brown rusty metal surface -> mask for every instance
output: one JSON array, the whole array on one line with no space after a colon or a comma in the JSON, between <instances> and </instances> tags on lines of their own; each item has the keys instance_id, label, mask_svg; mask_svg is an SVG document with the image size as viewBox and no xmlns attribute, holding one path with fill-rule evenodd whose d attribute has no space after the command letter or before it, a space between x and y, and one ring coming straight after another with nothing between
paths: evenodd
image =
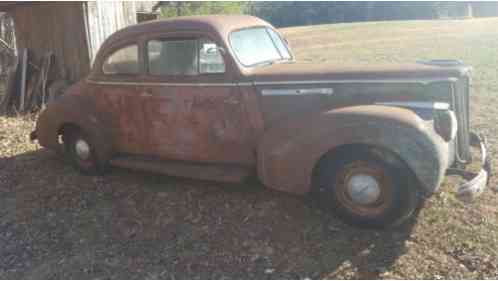
<instances>
[{"instance_id":1,"label":"brown rusty metal surface","mask_svg":"<svg viewBox=\"0 0 498 281\"><path fill-rule=\"evenodd\" d=\"M97 111L103 120L108 120L109 127L114 133L116 150L123 153L157 156L166 159L172 159L203 162L253 164L255 160L254 156L255 142L254 133L261 124L250 124L252 119L249 112L256 105L247 96L243 96L237 87L227 86L203 87L193 86L171 86L167 85L147 86L138 86L130 85L120 86L96 85L94 89Z\"/></svg>"},{"instance_id":2,"label":"brown rusty metal surface","mask_svg":"<svg viewBox=\"0 0 498 281\"><path fill-rule=\"evenodd\" d=\"M418 79L425 78L432 79L452 77L459 77L465 74L469 71L468 67L459 66L449 67L441 67L418 64L405 64L395 65L391 64L370 66L366 65L342 65L323 63L281 63L265 67L255 68L244 70L248 80L261 82L272 81L312 81L334 79L340 80L375 79Z\"/></svg>"},{"instance_id":3,"label":"brown rusty metal surface","mask_svg":"<svg viewBox=\"0 0 498 281\"><path fill-rule=\"evenodd\" d=\"M173 159L204 162L244 163L249 164L253 163L254 159L250 143L247 143L250 132L245 112L242 107L243 103L242 97L236 87L207 87L185 86L178 87L172 86L147 86L142 90L150 92L151 96L142 100L143 104L145 125L147 129L144 135L143 142L146 148L143 154L154 155L167 159Z\"/></svg>"},{"instance_id":4,"label":"brown rusty metal surface","mask_svg":"<svg viewBox=\"0 0 498 281\"><path fill-rule=\"evenodd\" d=\"M147 40L160 37L207 37L221 46L226 46L225 42L220 40L224 28L238 28L250 24L265 25L263 21L253 17L225 17L222 21L216 17L205 17L182 19L137 25L123 30L110 37L100 50L90 77L70 89L64 99L48 109L39 120L38 136L42 145L59 149L56 135L65 123L70 123L86 130L98 130L89 128L98 127L110 137L104 139L112 148L112 153L158 156L162 158L200 162L245 164L254 167L257 138L262 134L263 128L262 116L259 111L259 101L253 87L238 87L235 83L238 75L237 68L228 54L224 54L226 72L220 75L165 77L146 75L142 66L140 74L135 76L125 75L103 75L101 71L102 61L110 54L121 47L133 44L140 46L140 62L143 66L143 46ZM93 120L94 125L87 121L89 115ZM172 81L182 86L171 85ZM144 36L136 36L137 32Z\"/></svg>"},{"instance_id":5,"label":"brown rusty metal surface","mask_svg":"<svg viewBox=\"0 0 498 281\"><path fill-rule=\"evenodd\" d=\"M48 104L47 108L39 116L36 126L36 133L38 141L42 146L47 147L59 152L63 152L63 147L59 144L58 139L60 131L67 125L77 126L83 130L88 134L95 146L98 159L102 161L110 157L112 151L113 139L111 128L106 119L99 118L99 114L96 110L95 100L92 95L86 92L87 85L82 81L70 87L63 96L54 102Z\"/></svg>"},{"instance_id":6,"label":"brown rusty metal surface","mask_svg":"<svg viewBox=\"0 0 498 281\"><path fill-rule=\"evenodd\" d=\"M346 107L308 115L298 115L287 119L268 131L259 143L258 152L258 174L264 184L276 189L297 193L305 193L310 191L313 168L322 155L338 147L347 144L363 144L384 147L398 155L414 172L425 190L432 192L438 187L448 166L448 145L441 138L436 135L430 127L411 110L393 107L374 105L364 105Z\"/></svg>"},{"instance_id":7,"label":"brown rusty metal surface","mask_svg":"<svg viewBox=\"0 0 498 281\"><path fill-rule=\"evenodd\" d=\"M124 86L114 85L113 87L105 86L91 86L91 93L95 101L96 110L99 120L106 120L106 129L112 132L114 142L113 145L115 150L130 153L141 153L144 147L143 138L145 131L144 113L142 112L141 99L138 93L140 89L136 86Z\"/></svg>"},{"instance_id":8,"label":"brown rusty metal surface","mask_svg":"<svg viewBox=\"0 0 498 281\"><path fill-rule=\"evenodd\" d=\"M64 123L71 123L87 131L95 144L99 158L103 161L119 154L154 157L163 160L187 161L201 163L233 164L256 169L264 184L272 188L297 193L306 193L310 188L312 171L315 163L328 151L343 144L362 143L389 148L408 164L426 189L432 191L437 188L448 165L448 146L433 131L431 126L410 110L371 104L382 102L403 101L450 101L447 79L465 74L466 68L444 68L414 65L394 67L385 66L370 68L305 65L287 63L249 69L241 67L232 57L227 35L233 30L253 26L270 26L266 22L250 16L203 16L178 18L171 20L149 22L126 28L109 37L97 55L94 67L88 77L69 89L67 93L40 115L36 132L41 145L57 149L57 135ZM144 50L147 39L160 38L207 38L228 51L222 54L227 71L221 74L172 76L147 75ZM103 61L114 51L129 44L137 44L139 51L140 74L134 75L104 75L101 70ZM432 79L440 79L440 82L426 83ZM146 164L134 163L147 170ZM371 80L380 80L386 80L380 84ZM390 80L408 80L402 83Z\"/></svg>"}]
</instances>

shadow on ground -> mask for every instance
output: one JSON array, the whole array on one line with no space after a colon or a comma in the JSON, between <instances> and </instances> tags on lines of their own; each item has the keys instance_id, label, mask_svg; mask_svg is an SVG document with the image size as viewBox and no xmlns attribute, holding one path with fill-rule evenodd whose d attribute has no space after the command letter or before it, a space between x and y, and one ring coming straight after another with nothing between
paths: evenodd
<instances>
[{"instance_id":1,"label":"shadow on ground","mask_svg":"<svg viewBox=\"0 0 498 281\"><path fill-rule=\"evenodd\" d=\"M115 169L108 175L101 177L86 177L80 175L56 155L46 150L39 150L0 160L0 278L125 278L183 278L270 278L381 278L404 252L416 219L403 227L386 231L363 230L346 226L330 215L315 208L310 200L268 190L255 182L233 185L179 179Z\"/></svg>"}]
</instances>

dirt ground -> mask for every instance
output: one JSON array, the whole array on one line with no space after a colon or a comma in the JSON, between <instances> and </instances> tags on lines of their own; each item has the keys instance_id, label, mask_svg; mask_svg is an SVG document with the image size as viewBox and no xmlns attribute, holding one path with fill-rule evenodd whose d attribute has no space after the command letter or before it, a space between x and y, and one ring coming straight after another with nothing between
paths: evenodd
<instances>
[{"instance_id":1,"label":"dirt ground","mask_svg":"<svg viewBox=\"0 0 498 281\"><path fill-rule=\"evenodd\" d=\"M473 204L464 204L455 199L450 190L457 180L449 178L443 185L443 190L426 201L424 208L407 224L398 228L380 231L358 229L343 224L332 215L316 208L311 200L269 190L256 181L236 185L181 179L117 169L102 177L81 176L65 160L31 142L27 138L34 125L34 116L26 117L0 117L0 278L80 278L91 279L123 278L171 279L252 278L276 279L333 278L405 278L450 279L498 278L498 194L494 189L498 182L494 177L484 194ZM498 129L498 96L488 93L496 89L496 65L493 73L476 71L471 108L473 129L489 136L490 156L495 167ZM315 52L305 52L299 44L302 28L284 31L295 45L298 57L316 61ZM331 34L342 34L340 29L371 30L373 26L353 24L328 27ZM425 22L402 25L406 30L413 30ZM485 62L475 59L474 66L491 69ZM491 47L477 42L473 50ZM317 52L326 60L328 55L317 48ZM466 48L462 54L474 58ZM362 54L350 54L360 61ZM488 41L496 43L498 34ZM384 58L391 58L388 53L381 53Z\"/></svg>"}]
</instances>

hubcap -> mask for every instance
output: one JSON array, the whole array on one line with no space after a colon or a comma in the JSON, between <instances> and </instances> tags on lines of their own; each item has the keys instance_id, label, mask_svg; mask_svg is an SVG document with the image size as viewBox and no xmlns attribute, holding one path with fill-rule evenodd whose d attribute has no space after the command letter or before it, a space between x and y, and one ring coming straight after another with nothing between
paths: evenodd
<instances>
[{"instance_id":1,"label":"hubcap","mask_svg":"<svg viewBox=\"0 0 498 281\"><path fill-rule=\"evenodd\" d=\"M84 140L80 139L78 139L75 144L75 150L78 157L83 160L87 160L89 158L90 154L90 147L88 143Z\"/></svg>"},{"instance_id":2,"label":"hubcap","mask_svg":"<svg viewBox=\"0 0 498 281\"><path fill-rule=\"evenodd\" d=\"M360 216L374 216L382 213L390 206L392 191L392 182L383 167L366 161L358 160L347 165L338 171L335 182L335 194L338 201L351 212Z\"/></svg>"},{"instance_id":3,"label":"hubcap","mask_svg":"<svg viewBox=\"0 0 498 281\"><path fill-rule=\"evenodd\" d=\"M371 204L375 202L379 199L381 192L380 186L376 179L372 176L365 174L358 174L351 176L347 184L347 191L349 196L353 202L357 204L366 205Z\"/></svg>"}]
</instances>

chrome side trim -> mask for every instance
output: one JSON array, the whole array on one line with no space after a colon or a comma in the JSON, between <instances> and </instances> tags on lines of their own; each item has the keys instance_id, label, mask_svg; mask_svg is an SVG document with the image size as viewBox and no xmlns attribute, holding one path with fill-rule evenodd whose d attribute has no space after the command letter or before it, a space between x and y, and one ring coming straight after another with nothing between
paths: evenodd
<instances>
[{"instance_id":1,"label":"chrome side trim","mask_svg":"<svg viewBox=\"0 0 498 281\"><path fill-rule=\"evenodd\" d=\"M251 82L241 82L239 83L235 83L239 86L252 86L255 84Z\"/></svg>"},{"instance_id":2,"label":"chrome side trim","mask_svg":"<svg viewBox=\"0 0 498 281\"><path fill-rule=\"evenodd\" d=\"M315 94L328 95L332 95L335 91L331 88L309 88L305 89L263 89L261 92L263 96L272 96L291 95L310 95Z\"/></svg>"},{"instance_id":3,"label":"chrome side trim","mask_svg":"<svg viewBox=\"0 0 498 281\"><path fill-rule=\"evenodd\" d=\"M89 83L101 85L114 85L137 86L186 86L209 87L215 87L226 86L230 87L237 86L268 85L268 86L275 85L323 84L342 84L347 83L370 84L375 84L398 83L398 84L413 83L426 85L431 83L440 82L454 82L458 80L455 78L442 78L438 79L368 79L364 80L354 79L332 80L315 80L293 81L264 81L260 82L224 83L178 83L156 82L132 82L110 81L97 81L89 79L85 80Z\"/></svg>"},{"instance_id":4,"label":"chrome side trim","mask_svg":"<svg viewBox=\"0 0 498 281\"><path fill-rule=\"evenodd\" d=\"M414 108L425 109L444 110L449 110L451 106L447 103L439 102L379 102L378 105L397 106L401 107Z\"/></svg>"},{"instance_id":5,"label":"chrome side trim","mask_svg":"<svg viewBox=\"0 0 498 281\"><path fill-rule=\"evenodd\" d=\"M274 81L254 82L255 85L285 85L308 84L329 84L352 83L368 84L373 83L401 83L399 84L408 83L414 83L427 85L428 84L436 82L452 82L457 81L457 78L449 78L427 79L354 79L332 80L314 80L292 81Z\"/></svg>"}]
</instances>

